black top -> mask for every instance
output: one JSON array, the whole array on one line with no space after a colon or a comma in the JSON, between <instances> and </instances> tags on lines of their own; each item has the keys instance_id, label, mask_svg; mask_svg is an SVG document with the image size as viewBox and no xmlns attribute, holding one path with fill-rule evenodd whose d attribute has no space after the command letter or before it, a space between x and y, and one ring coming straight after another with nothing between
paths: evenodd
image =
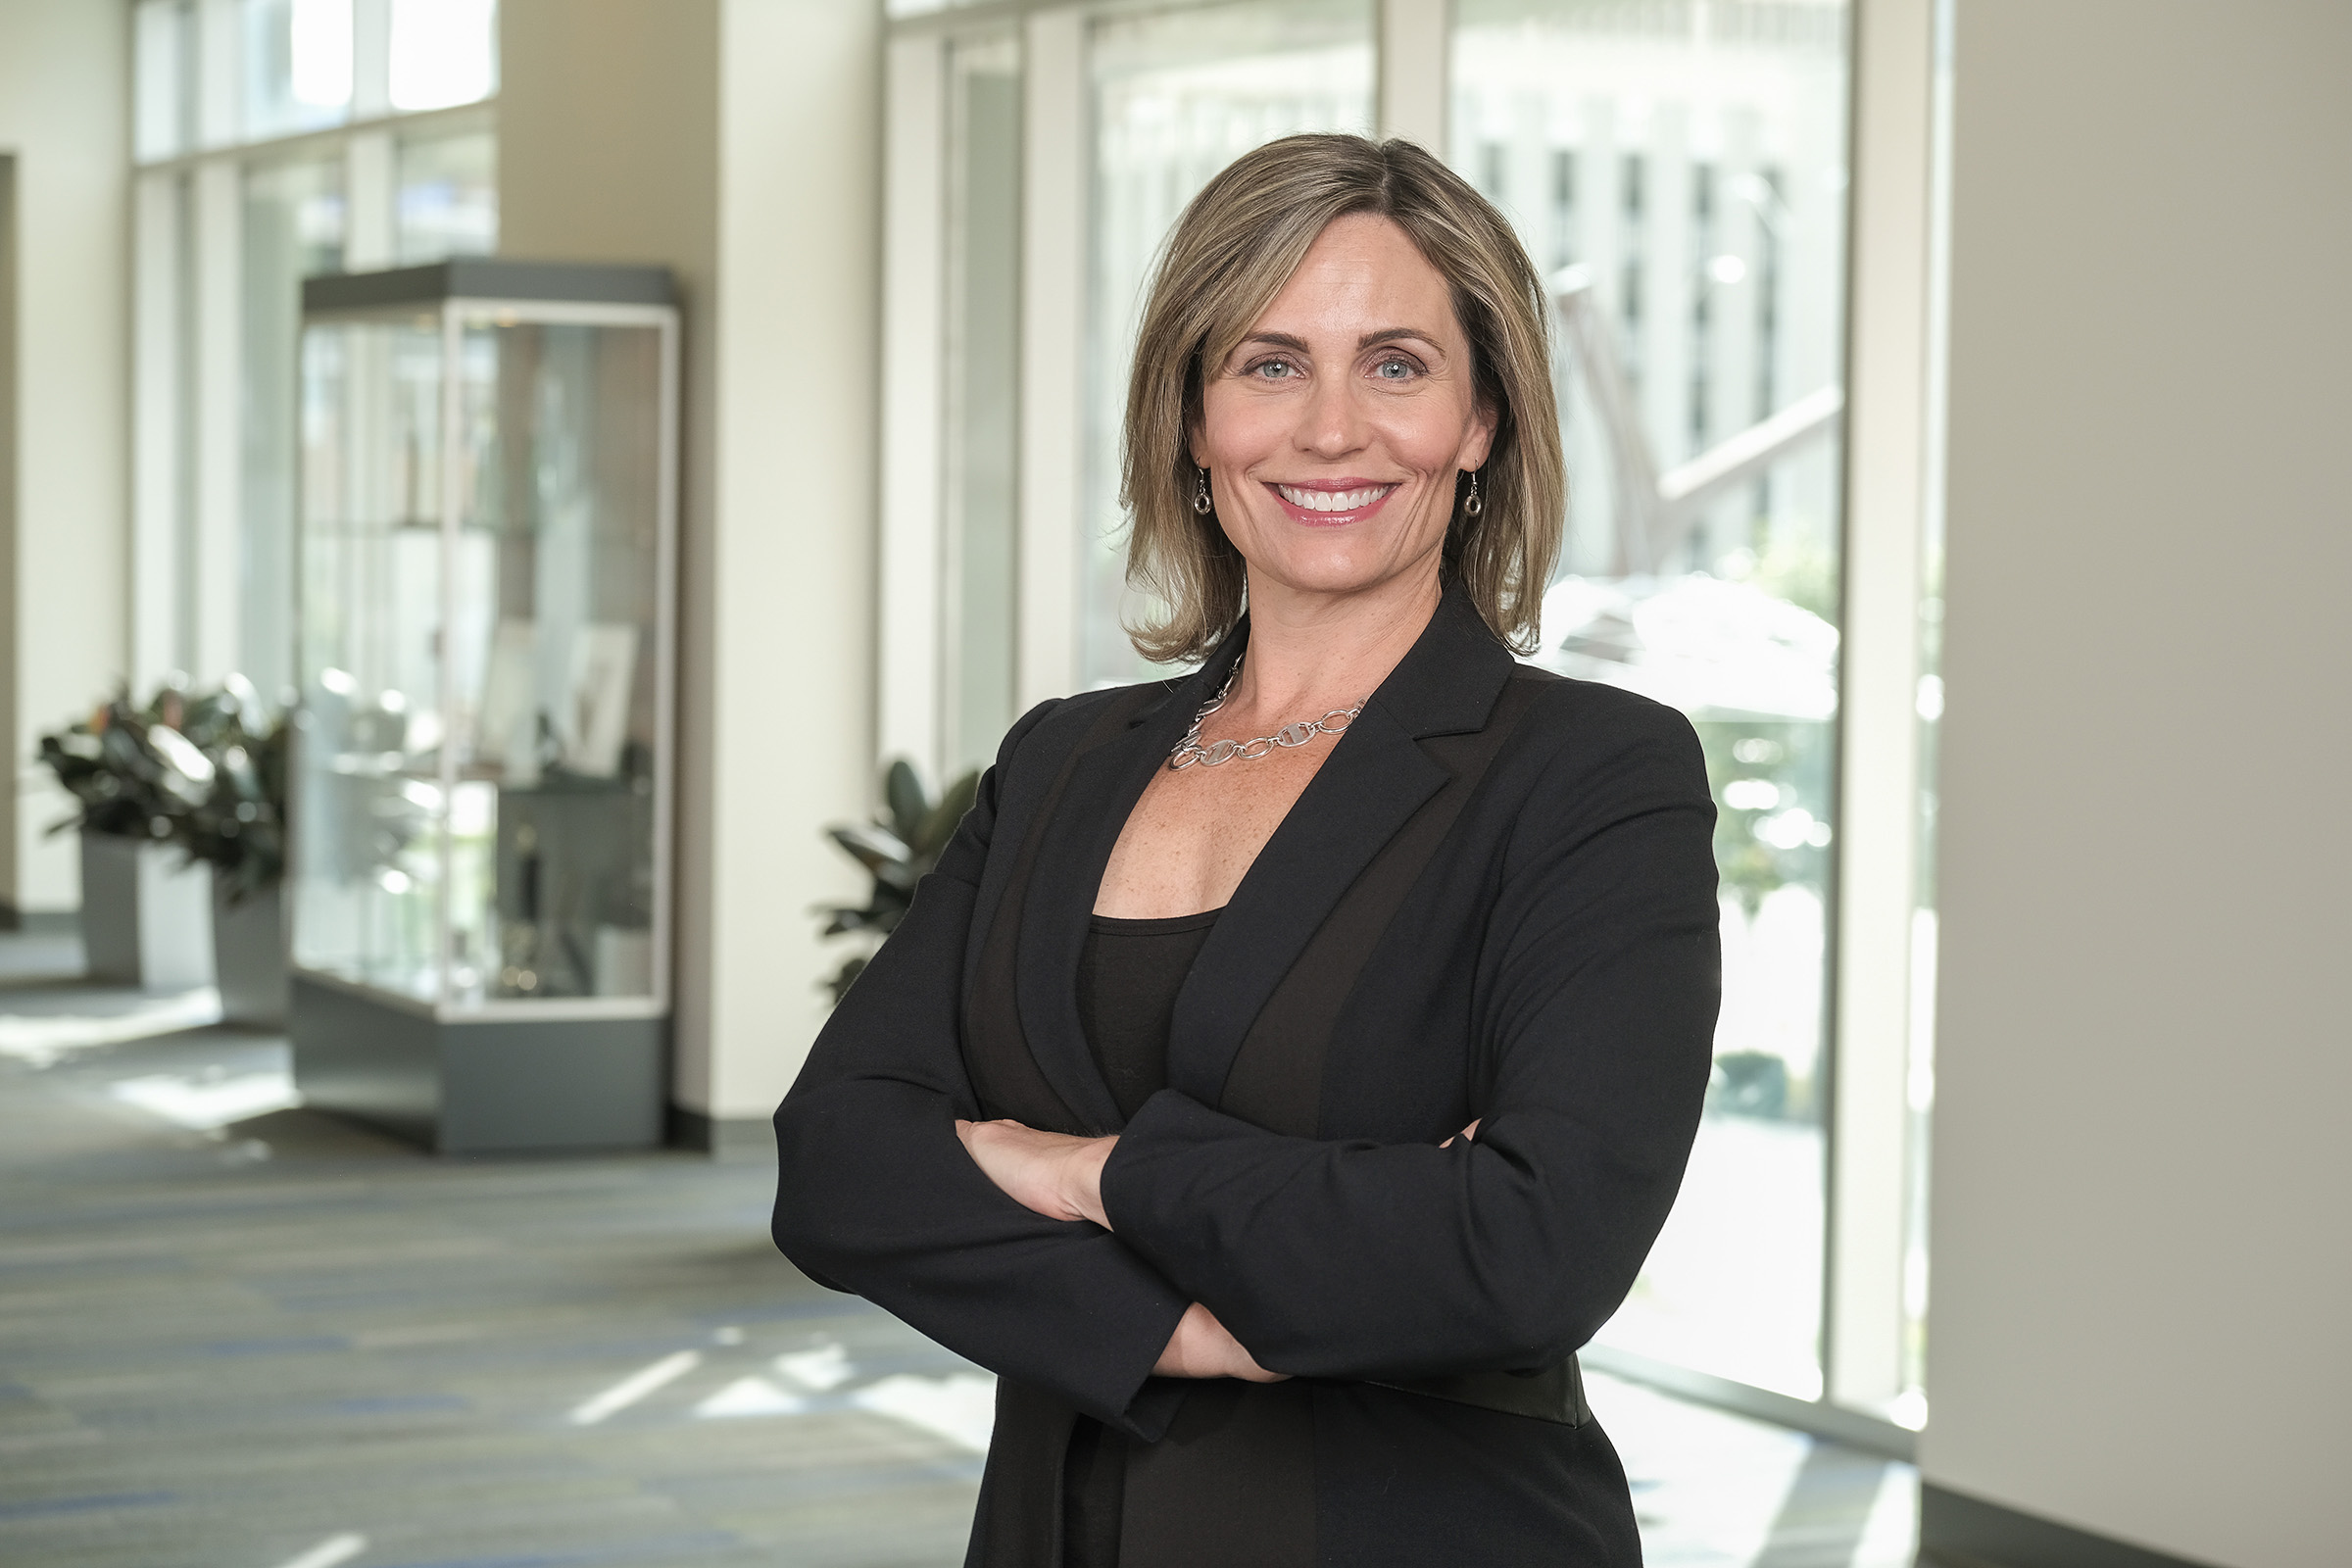
<instances>
[{"instance_id":1,"label":"black top","mask_svg":"<svg viewBox=\"0 0 2352 1568\"><path fill-rule=\"evenodd\" d=\"M1221 910L1212 910L1166 918L1139 920L1093 915L1077 974L1078 1006L1090 1051L1113 1097L1122 1124L1167 1083L1167 1049L1177 995Z\"/></svg>"},{"instance_id":2,"label":"black top","mask_svg":"<svg viewBox=\"0 0 2352 1568\"><path fill-rule=\"evenodd\" d=\"M1081 1021L1078 982L1095 899L1120 827L1247 642L1246 621L1193 675L1043 705L1014 728L903 921L832 1013L778 1117L777 1242L813 1278L862 1295L999 1376L998 1414L967 1560L984 1568L1056 1564L1070 1434L1082 1414L1123 1437L1121 1568L1198 1568L1198 1564L1635 1568L1641 1547L1627 1482L1599 1426L1531 1418L1396 1387L1551 1367L1586 1342L1623 1299L1673 1200L1703 1102L1716 1013L1719 915L1705 762L1688 720L1634 694L1519 667L1458 586L1327 758L1203 940L1167 1029L1166 1086L1125 1119ZM1010 1117L1054 1133L1120 1135L1101 1181L1109 1228L1034 1214L995 1187L955 1137L955 1118ZM1190 1302L1202 1302L1282 1384L1154 1378L1151 1370Z\"/></svg>"},{"instance_id":3,"label":"black top","mask_svg":"<svg viewBox=\"0 0 2352 1568\"><path fill-rule=\"evenodd\" d=\"M1178 994L1221 910L1144 920L1093 915L1076 977L1079 1010L1090 1051L1125 1121L1167 1083L1167 1046ZM1079 1417L1072 1430L1064 1481L1064 1568L1113 1568L1117 1561L1125 1464L1124 1442L1091 1418Z\"/></svg>"}]
</instances>

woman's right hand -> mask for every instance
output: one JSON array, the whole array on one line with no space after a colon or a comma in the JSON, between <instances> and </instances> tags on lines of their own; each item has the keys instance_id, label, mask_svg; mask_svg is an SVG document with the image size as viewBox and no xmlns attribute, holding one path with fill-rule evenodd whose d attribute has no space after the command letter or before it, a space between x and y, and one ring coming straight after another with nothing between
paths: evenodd
<instances>
[{"instance_id":1,"label":"woman's right hand","mask_svg":"<svg viewBox=\"0 0 2352 1568\"><path fill-rule=\"evenodd\" d=\"M1190 1305L1152 1370L1155 1376L1187 1378L1231 1378L1259 1383L1284 1381L1288 1376L1265 1371L1204 1305L1197 1302Z\"/></svg>"}]
</instances>

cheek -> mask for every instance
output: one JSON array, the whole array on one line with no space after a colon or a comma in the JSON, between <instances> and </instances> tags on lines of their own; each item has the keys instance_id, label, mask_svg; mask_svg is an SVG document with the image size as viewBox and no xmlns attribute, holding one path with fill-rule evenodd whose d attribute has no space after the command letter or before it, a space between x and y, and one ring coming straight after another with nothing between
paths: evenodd
<instances>
[{"instance_id":1,"label":"cheek","mask_svg":"<svg viewBox=\"0 0 2352 1568\"><path fill-rule=\"evenodd\" d=\"M1453 408L1424 406L1399 410L1383 431L1384 443L1395 460L1417 472L1439 476L1449 474L1456 466L1472 428L1464 412Z\"/></svg>"},{"instance_id":2,"label":"cheek","mask_svg":"<svg viewBox=\"0 0 2352 1568\"><path fill-rule=\"evenodd\" d=\"M1212 387L1204 398L1200 435L1195 444L1196 458L1213 468L1234 469L1257 463L1281 447L1287 428L1278 411L1259 400L1219 395L1219 388Z\"/></svg>"}]
</instances>

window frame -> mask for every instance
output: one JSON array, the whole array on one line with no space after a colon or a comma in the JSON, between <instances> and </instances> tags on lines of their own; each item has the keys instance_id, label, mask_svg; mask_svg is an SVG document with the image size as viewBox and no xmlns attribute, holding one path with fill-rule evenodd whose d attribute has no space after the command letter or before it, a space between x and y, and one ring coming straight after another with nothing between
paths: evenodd
<instances>
[{"instance_id":1,"label":"window frame","mask_svg":"<svg viewBox=\"0 0 2352 1568\"><path fill-rule=\"evenodd\" d=\"M352 97L341 122L257 138L244 135L242 17L238 0L153 1L133 6L134 43L171 33L180 54L165 63L135 47L128 66L135 122L154 119L153 93L168 81L180 148L134 160L132 172L132 472L129 681L139 691L172 680L212 685L240 667L246 619L242 576L245 518L243 243L246 177L252 169L307 160L340 163L344 208L343 269L363 271L396 265L399 144L404 141L497 130L497 90L476 102L419 111L396 111L388 97L393 0L352 0Z\"/></svg>"}]
</instances>

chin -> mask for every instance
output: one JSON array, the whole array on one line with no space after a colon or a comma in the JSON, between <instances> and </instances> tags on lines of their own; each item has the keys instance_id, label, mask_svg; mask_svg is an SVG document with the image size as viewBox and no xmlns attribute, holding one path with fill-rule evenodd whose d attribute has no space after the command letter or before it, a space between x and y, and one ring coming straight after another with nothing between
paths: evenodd
<instances>
[{"instance_id":1,"label":"chin","mask_svg":"<svg viewBox=\"0 0 2352 1568\"><path fill-rule=\"evenodd\" d=\"M1328 548L1287 551L1260 568L1271 579L1297 592L1335 595L1362 592L1382 586L1411 568L1388 551L1336 550Z\"/></svg>"}]
</instances>

